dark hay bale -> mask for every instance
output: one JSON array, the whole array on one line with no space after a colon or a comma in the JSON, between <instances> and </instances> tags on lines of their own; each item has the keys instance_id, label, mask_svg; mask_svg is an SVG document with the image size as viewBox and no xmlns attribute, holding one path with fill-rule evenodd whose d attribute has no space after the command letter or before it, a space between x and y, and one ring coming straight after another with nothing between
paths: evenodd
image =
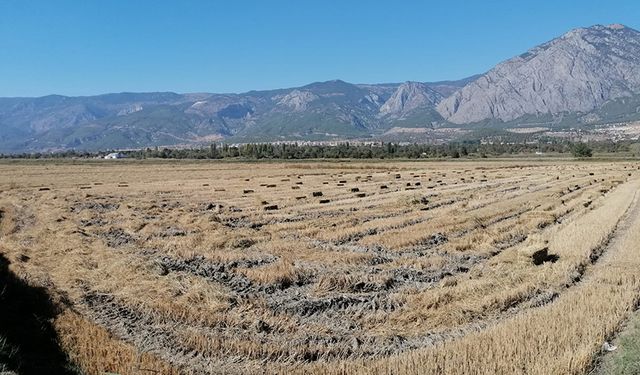
<instances>
[{"instance_id":1,"label":"dark hay bale","mask_svg":"<svg viewBox=\"0 0 640 375\"><path fill-rule=\"evenodd\" d=\"M303 182L296 182L297 185L303 185Z\"/></svg>"},{"instance_id":2,"label":"dark hay bale","mask_svg":"<svg viewBox=\"0 0 640 375\"><path fill-rule=\"evenodd\" d=\"M308 198L305 196L298 196L294 198L297 200L300 200Z\"/></svg>"},{"instance_id":3,"label":"dark hay bale","mask_svg":"<svg viewBox=\"0 0 640 375\"><path fill-rule=\"evenodd\" d=\"M413 185L417 186L421 186L421 182L415 182L415 184Z\"/></svg>"},{"instance_id":4,"label":"dark hay bale","mask_svg":"<svg viewBox=\"0 0 640 375\"><path fill-rule=\"evenodd\" d=\"M348 183L347 182L346 180L340 180L339 183L344 184Z\"/></svg>"},{"instance_id":5,"label":"dark hay bale","mask_svg":"<svg viewBox=\"0 0 640 375\"><path fill-rule=\"evenodd\" d=\"M291 189L295 190L299 190L301 188L298 186L292 186Z\"/></svg>"},{"instance_id":6,"label":"dark hay bale","mask_svg":"<svg viewBox=\"0 0 640 375\"><path fill-rule=\"evenodd\" d=\"M396 179L400 179L401 177L401 175L400 174L396 174L395 177Z\"/></svg>"},{"instance_id":7,"label":"dark hay bale","mask_svg":"<svg viewBox=\"0 0 640 375\"><path fill-rule=\"evenodd\" d=\"M265 211L278 210L278 205L268 205L270 206L265 206L264 209Z\"/></svg>"},{"instance_id":8,"label":"dark hay bale","mask_svg":"<svg viewBox=\"0 0 640 375\"><path fill-rule=\"evenodd\" d=\"M549 249L546 247L542 249L537 251L532 254L532 260L534 265L541 265L544 263L548 262L555 263L559 258L559 256L555 254L550 254L548 253Z\"/></svg>"},{"instance_id":9,"label":"dark hay bale","mask_svg":"<svg viewBox=\"0 0 640 375\"><path fill-rule=\"evenodd\" d=\"M201 185L204 187L208 187L210 185L207 183Z\"/></svg>"},{"instance_id":10,"label":"dark hay bale","mask_svg":"<svg viewBox=\"0 0 640 375\"><path fill-rule=\"evenodd\" d=\"M39 191L50 191L51 189L47 187L43 187L39 188Z\"/></svg>"},{"instance_id":11,"label":"dark hay bale","mask_svg":"<svg viewBox=\"0 0 640 375\"><path fill-rule=\"evenodd\" d=\"M274 184L269 184L265 186L268 188L274 188L278 185Z\"/></svg>"},{"instance_id":12,"label":"dark hay bale","mask_svg":"<svg viewBox=\"0 0 640 375\"><path fill-rule=\"evenodd\" d=\"M217 192L223 192L227 190L223 188L222 188L214 188L214 191Z\"/></svg>"},{"instance_id":13,"label":"dark hay bale","mask_svg":"<svg viewBox=\"0 0 640 375\"><path fill-rule=\"evenodd\" d=\"M81 186L80 189L83 190L90 189L93 187L89 186Z\"/></svg>"},{"instance_id":14,"label":"dark hay bale","mask_svg":"<svg viewBox=\"0 0 640 375\"><path fill-rule=\"evenodd\" d=\"M382 185L381 184L380 189L388 189L388 186L386 185Z\"/></svg>"},{"instance_id":15,"label":"dark hay bale","mask_svg":"<svg viewBox=\"0 0 640 375\"><path fill-rule=\"evenodd\" d=\"M209 203L204 206L204 210L221 210L225 207L221 204Z\"/></svg>"},{"instance_id":16,"label":"dark hay bale","mask_svg":"<svg viewBox=\"0 0 640 375\"><path fill-rule=\"evenodd\" d=\"M267 205L270 203L267 201L261 201L261 204L263 205Z\"/></svg>"},{"instance_id":17,"label":"dark hay bale","mask_svg":"<svg viewBox=\"0 0 640 375\"><path fill-rule=\"evenodd\" d=\"M245 194L254 193L254 190L250 189L244 189L243 192Z\"/></svg>"},{"instance_id":18,"label":"dark hay bale","mask_svg":"<svg viewBox=\"0 0 640 375\"><path fill-rule=\"evenodd\" d=\"M351 188L351 192L359 192L359 188Z\"/></svg>"},{"instance_id":19,"label":"dark hay bale","mask_svg":"<svg viewBox=\"0 0 640 375\"><path fill-rule=\"evenodd\" d=\"M338 183L337 185L338 187L342 187L346 184L340 183Z\"/></svg>"},{"instance_id":20,"label":"dark hay bale","mask_svg":"<svg viewBox=\"0 0 640 375\"><path fill-rule=\"evenodd\" d=\"M330 202L330 200L328 199L323 199L318 202L321 204L331 203Z\"/></svg>"},{"instance_id":21,"label":"dark hay bale","mask_svg":"<svg viewBox=\"0 0 640 375\"><path fill-rule=\"evenodd\" d=\"M319 197L323 196L323 193L320 191L316 191L318 192L312 192L312 196L315 197Z\"/></svg>"},{"instance_id":22,"label":"dark hay bale","mask_svg":"<svg viewBox=\"0 0 640 375\"><path fill-rule=\"evenodd\" d=\"M361 198L366 197L366 193L360 193L356 194L356 197Z\"/></svg>"}]
</instances>

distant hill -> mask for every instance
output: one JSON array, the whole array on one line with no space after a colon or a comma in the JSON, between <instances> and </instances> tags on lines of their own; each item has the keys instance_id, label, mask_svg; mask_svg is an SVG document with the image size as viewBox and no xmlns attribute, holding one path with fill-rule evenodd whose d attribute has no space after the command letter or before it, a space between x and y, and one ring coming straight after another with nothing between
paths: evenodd
<instances>
[{"instance_id":1,"label":"distant hill","mask_svg":"<svg viewBox=\"0 0 640 375\"><path fill-rule=\"evenodd\" d=\"M463 87L465 80L434 85L410 82L402 84L358 85L336 80L325 82L317 82L302 87L265 91L253 91L241 94L122 93L83 97L69 97L54 95L37 98L0 98L0 152L12 152L73 149L137 148L150 146L207 144L224 138L235 142L291 140L324 140L369 137L392 127L400 117L429 108L433 111L436 105L452 87ZM411 124L418 127L429 125L433 119L425 119L417 116Z\"/></svg>"}]
</instances>

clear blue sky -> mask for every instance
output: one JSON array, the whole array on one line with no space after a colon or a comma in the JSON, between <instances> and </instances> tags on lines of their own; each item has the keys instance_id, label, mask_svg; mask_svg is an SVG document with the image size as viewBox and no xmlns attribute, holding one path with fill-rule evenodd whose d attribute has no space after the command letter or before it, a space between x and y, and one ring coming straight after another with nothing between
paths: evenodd
<instances>
[{"instance_id":1,"label":"clear blue sky","mask_svg":"<svg viewBox=\"0 0 640 375\"><path fill-rule=\"evenodd\" d=\"M598 24L621 23L640 29L640 0L575 0L495 0L420 1L300 0L147 1L139 0L0 0L0 96L38 96L50 94L85 95L122 91L231 92L286 87L339 78L353 83L396 82L409 80L430 81L459 78L486 71L497 63L576 27Z\"/></svg>"}]
</instances>

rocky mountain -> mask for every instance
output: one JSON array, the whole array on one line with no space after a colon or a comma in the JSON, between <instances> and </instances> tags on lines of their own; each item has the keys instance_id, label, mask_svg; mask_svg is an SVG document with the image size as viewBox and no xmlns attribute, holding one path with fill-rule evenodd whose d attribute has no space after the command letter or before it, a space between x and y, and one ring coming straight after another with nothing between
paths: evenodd
<instances>
[{"instance_id":1,"label":"rocky mountain","mask_svg":"<svg viewBox=\"0 0 640 375\"><path fill-rule=\"evenodd\" d=\"M584 113L590 112L615 99L634 96L640 92L640 32L618 24L606 26L598 25L592 27L575 29L560 37L536 47L521 55L501 63L440 103L436 109L448 121L457 124L465 124L489 120L511 121L527 115L541 116L575 112Z\"/></svg>"},{"instance_id":2,"label":"rocky mountain","mask_svg":"<svg viewBox=\"0 0 640 375\"><path fill-rule=\"evenodd\" d=\"M443 99L443 95L436 91L426 84L418 82L405 82L399 86L387 101L381 106L379 111L382 116L390 115L397 116L401 116L415 110L433 107Z\"/></svg>"}]
</instances>

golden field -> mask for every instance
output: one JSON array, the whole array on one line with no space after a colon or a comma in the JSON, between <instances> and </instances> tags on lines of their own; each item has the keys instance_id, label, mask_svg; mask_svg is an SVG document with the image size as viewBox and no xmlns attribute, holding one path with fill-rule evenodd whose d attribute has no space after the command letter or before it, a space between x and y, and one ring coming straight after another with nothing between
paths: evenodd
<instances>
[{"instance_id":1,"label":"golden field","mask_svg":"<svg viewBox=\"0 0 640 375\"><path fill-rule=\"evenodd\" d=\"M290 163L166 162L120 160L84 162L2 162L0 166L0 252L11 272L28 285L45 289L58 310L51 321L61 347L86 374L209 374L290 373L337 374L584 374L591 369L603 342L610 339L637 306L640 294L640 164L632 162L506 161L417 162L294 162Z\"/></svg>"}]
</instances>

